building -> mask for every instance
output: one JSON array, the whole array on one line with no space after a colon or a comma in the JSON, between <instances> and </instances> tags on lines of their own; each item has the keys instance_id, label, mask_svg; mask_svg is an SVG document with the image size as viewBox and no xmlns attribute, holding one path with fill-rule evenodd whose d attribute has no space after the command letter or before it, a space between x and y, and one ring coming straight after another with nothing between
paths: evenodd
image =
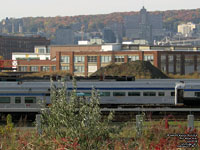
<instances>
[{"instance_id":1,"label":"building","mask_svg":"<svg viewBox=\"0 0 200 150\"><path fill-rule=\"evenodd\" d=\"M50 48L47 46L35 46L34 51L34 53L20 53L22 52L12 53L12 56L13 64L12 68L17 68L18 62L20 61L24 61L24 60L28 61L33 60L37 61L40 60L38 61L45 60L50 60ZM21 71L27 71L27 69L21 69L24 68L28 68L26 67L21 66L19 69ZM47 67L46 66L46 70L42 67L41 70L43 71L49 71L51 70ZM52 62L53 61L50 61L50 65ZM44 62L46 61L41 61ZM39 69L38 70L39 72Z\"/></svg>"},{"instance_id":2,"label":"building","mask_svg":"<svg viewBox=\"0 0 200 150\"><path fill-rule=\"evenodd\" d=\"M73 45L74 43L74 31L69 27L60 27L56 30L55 39L53 42L55 45Z\"/></svg>"},{"instance_id":3,"label":"building","mask_svg":"<svg viewBox=\"0 0 200 150\"><path fill-rule=\"evenodd\" d=\"M43 37L31 37L13 36L0 36L0 56L4 56L2 57L7 60L10 59L12 59L12 53L15 52L23 52L25 53L30 52L34 52L34 47L37 45L46 45L44 46L50 45L50 41Z\"/></svg>"},{"instance_id":4,"label":"building","mask_svg":"<svg viewBox=\"0 0 200 150\"><path fill-rule=\"evenodd\" d=\"M116 43L116 38L115 34L112 30L108 28L104 28L103 33L103 39L105 43Z\"/></svg>"},{"instance_id":5,"label":"building","mask_svg":"<svg viewBox=\"0 0 200 150\"><path fill-rule=\"evenodd\" d=\"M49 47L43 46L35 46L34 51L34 53L24 53L18 52L12 53L12 60L50 60L50 54Z\"/></svg>"},{"instance_id":6,"label":"building","mask_svg":"<svg viewBox=\"0 0 200 150\"><path fill-rule=\"evenodd\" d=\"M184 36L187 37L192 36L193 31L196 27L196 25L190 22L186 23L188 24L184 24L178 25L178 33L180 33Z\"/></svg>"},{"instance_id":7,"label":"building","mask_svg":"<svg viewBox=\"0 0 200 150\"><path fill-rule=\"evenodd\" d=\"M130 40L139 39L146 40L150 43L153 43L154 40L157 40L164 36L163 22L162 15L157 15L148 13L146 9L143 7L140 11L140 13L135 15L129 16L125 16L124 18L125 32L125 36Z\"/></svg>"},{"instance_id":8,"label":"building","mask_svg":"<svg viewBox=\"0 0 200 150\"><path fill-rule=\"evenodd\" d=\"M116 21L111 21L111 20L106 24L106 28L107 28L111 29L114 33L116 38L116 42L119 43L123 42L122 41L122 39L124 35L124 24L122 23L120 23Z\"/></svg>"},{"instance_id":9,"label":"building","mask_svg":"<svg viewBox=\"0 0 200 150\"><path fill-rule=\"evenodd\" d=\"M18 71L42 71L44 67L49 69L49 71L60 70L64 70L78 76L88 76L90 75L101 67L103 67L112 63L124 63L132 61L140 60L145 61L150 61L153 65L157 67L167 74L187 74L196 72L200 72L200 47L160 46L146 46L126 44L111 44L107 45L96 45L58 46L50 46L51 52L51 60L40 60L20 61L18 64Z\"/></svg>"}]
</instances>

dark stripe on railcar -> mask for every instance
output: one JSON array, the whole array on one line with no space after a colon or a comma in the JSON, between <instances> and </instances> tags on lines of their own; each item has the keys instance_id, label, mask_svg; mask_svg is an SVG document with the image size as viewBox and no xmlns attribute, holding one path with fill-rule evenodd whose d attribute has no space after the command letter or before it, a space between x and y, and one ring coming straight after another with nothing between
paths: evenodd
<instances>
[{"instance_id":1,"label":"dark stripe on railcar","mask_svg":"<svg viewBox=\"0 0 200 150\"><path fill-rule=\"evenodd\" d=\"M175 88L106 88L102 87L104 88L93 87L97 90L175 90ZM92 88L83 88L79 87L81 88L77 88L77 90L92 90ZM67 88L67 90L73 90L73 88Z\"/></svg>"},{"instance_id":2,"label":"dark stripe on railcar","mask_svg":"<svg viewBox=\"0 0 200 150\"><path fill-rule=\"evenodd\" d=\"M46 96L46 93L0 93L0 96Z\"/></svg>"}]
</instances>

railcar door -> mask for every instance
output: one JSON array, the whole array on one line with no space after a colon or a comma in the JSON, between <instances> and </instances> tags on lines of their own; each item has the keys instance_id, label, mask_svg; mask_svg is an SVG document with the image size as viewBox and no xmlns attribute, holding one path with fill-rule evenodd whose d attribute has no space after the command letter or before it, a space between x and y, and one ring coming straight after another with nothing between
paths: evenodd
<instances>
[{"instance_id":1,"label":"railcar door","mask_svg":"<svg viewBox=\"0 0 200 150\"><path fill-rule=\"evenodd\" d=\"M184 92L185 84L181 82L180 83L176 83L175 90L175 105L183 105L184 103Z\"/></svg>"},{"instance_id":2,"label":"railcar door","mask_svg":"<svg viewBox=\"0 0 200 150\"><path fill-rule=\"evenodd\" d=\"M184 102L184 89L178 89L177 92L177 103L179 104L183 104Z\"/></svg>"}]
</instances>

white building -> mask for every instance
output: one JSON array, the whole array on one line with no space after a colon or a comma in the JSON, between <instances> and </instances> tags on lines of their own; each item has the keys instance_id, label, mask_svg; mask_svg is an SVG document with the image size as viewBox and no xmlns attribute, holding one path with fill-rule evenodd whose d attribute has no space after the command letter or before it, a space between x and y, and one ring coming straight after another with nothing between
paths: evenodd
<instances>
[{"instance_id":1,"label":"white building","mask_svg":"<svg viewBox=\"0 0 200 150\"><path fill-rule=\"evenodd\" d=\"M50 48L45 46L35 46L34 51L34 53L30 53L16 52L12 53L12 60L28 60L26 61L31 60L50 60ZM13 68L16 68L17 66L17 61L13 61Z\"/></svg>"},{"instance_id":2,"label":"white building","mask_svg":"<svg viewBox=\"0 0 200 150\"><path fill-rule=\"evenodd\" d=\"M196 27L196 25L190 22L186 23L188 24L184 24L178 25L178 33L180 33L184 36L187 37L191 35L193 31Z\"/></svg>"}]
</instances>

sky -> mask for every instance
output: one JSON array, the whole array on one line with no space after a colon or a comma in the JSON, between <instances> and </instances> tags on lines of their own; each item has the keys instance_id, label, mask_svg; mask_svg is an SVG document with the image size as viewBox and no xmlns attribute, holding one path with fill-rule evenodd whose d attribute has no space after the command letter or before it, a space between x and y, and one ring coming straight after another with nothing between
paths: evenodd
<instances>
[{"instance_id":1,"label":"sky","mask_svg":"<svg viewBox=\"0 0 200 150\"><path fill-rule=\"evenodd\" d=\"M144 6L149 11L161 10L188 9L193 9L200 8L200 0L0 0L1 2L0 15L0 19L3 19L7 17L10 18L33 17L44 16L44 17L65 16L85 15L98 14L105 14L115 12L121 12L138 11Z\"/></svg>"}]
</instances>

